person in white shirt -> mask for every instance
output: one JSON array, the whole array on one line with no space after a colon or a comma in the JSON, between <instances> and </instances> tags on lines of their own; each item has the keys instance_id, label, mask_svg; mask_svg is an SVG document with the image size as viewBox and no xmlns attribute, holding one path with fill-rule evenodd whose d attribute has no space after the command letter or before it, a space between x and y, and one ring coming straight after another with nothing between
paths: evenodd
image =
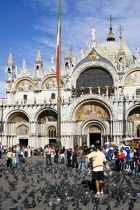
<instances>
[{"instance_id":1,"label":"person in white shirt","mask_svg":"<svg viewBox=\"0 0 140 210\"><path fill-rule=\"evenodd\" d=\"M12 156L13 158L12 148L9 148L7 152L6 158L7 162L7 168L10 167L12 167Z\"/></svg>"},{"instance_id":2,"label":"person in white shirt","mask_svg":"<svg viewBox=\"0 0 140 210\"><path fill-rule=\"evenodd\" d=\"M52 165L51 160L51 150L52 150L49 144L48 144L45 149L44 151L46 154L46 166Z\"/></svg>"}]
</instances>

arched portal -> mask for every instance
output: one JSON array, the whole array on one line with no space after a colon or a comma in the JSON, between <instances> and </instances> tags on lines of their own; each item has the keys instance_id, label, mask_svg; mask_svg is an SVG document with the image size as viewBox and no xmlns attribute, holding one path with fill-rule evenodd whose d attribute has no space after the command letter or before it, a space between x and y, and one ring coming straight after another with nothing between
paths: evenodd
<instances>
[{"instance_id":1,"label":"arched portal","mask_svg":"<svg viewBox=\"0 0 140 210\"><path fill-rule=\"evenodd\" d=\"M96 144L97 141L99 141L99 144L103 145L106 141L111 140L111 123L110 118L111 120L111 114L108 108L102 103L98 101L94 101L90 100L92 101L88 101L81 104L77 107L76 108L73 114L73 118L76 122L77 126L76 135L81 135L81 139L82 139L80 144L83 144L83 138L87 143L89 145Z\"/></svg>"},{"instance_id":2,"label":"arched portal","mask_svg":"<svg viewBox=\"0 0 140 210\"><path fill-rule=\"evenodd\" d=\"M108 139L104 137L106 136L107 138L107 135L105 135L109 132L107 132L107 128L105 124L102 122L98 120L91 120L87 121L84 125L82 129L82 134L86 136L87 136L87 143L90 147L90 145L96 145L98 144L103 145L106 141Z\"/></svg>"},{"instance_id":3,"label":"arched portal","mask_svg":"<svg viewBox=\"0 0 140 210\"><path fill-rule=\"evenodd\" d=\"M28 116L25 113L21 112L16 112L12 114L8 117L7 124L7 131L9 135L7 138L7 145L14 145L18 143L22 145L27 146L29 143L29 131L30 127L29 120Z\"/></svg>"},{"instance_id":4,"label":"arched portal","mask_svg":"<svg viewBox=\"0 0 140 210\"><path fill-rule=\"evenodd\" d=\"M37 135L43 138L45 142L43 143L45 144L49 142L51 144L56 142L56 136L57 120L57 113L55 111L51 110L44 110L41 112L40 113L37 118L37 124L36 131Z\"/></svg>"},{"instance_id":5,"label":"arched portal","mask_svg":"<svg viewBox=\"0 0 140 210\"><path fill-rule=\"evenodd\" d=\"M128 120L127 124L129 125L127 125L128 133L134 133L136 138L137 135L139 138L140 134L139 130L140 120L140 108L139 106L131 110L129 114L128 115L128 119L126 120Z\"/></svg>"}]
</instances>

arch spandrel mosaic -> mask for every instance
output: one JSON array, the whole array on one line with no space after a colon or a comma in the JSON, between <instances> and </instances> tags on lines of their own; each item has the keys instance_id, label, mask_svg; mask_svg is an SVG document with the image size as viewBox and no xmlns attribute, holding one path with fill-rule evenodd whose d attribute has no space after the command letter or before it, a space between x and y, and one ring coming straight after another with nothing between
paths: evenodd
<instances>
[{"instance_id":1,"label":"arch spandrel mosaic","mask_svg":"<svg viewBox=\"0 0 140 210\"><path fill-rule=\"evenodd\" d=\"M140 107L137 108L130 112L129 117L128 115L128 120L133 121L140 121Z\"/></svg>"},{"instance_id":2,"label":"arch spandrel mosaic","mask_svg":"<svg viewBox=\"0 0 140 210\"><path fill-rule=\"evenodd\" d=\"M85 104L81 106L78 110L76 115L76 119L84 120L85 119L91 117L96 118L100 118L102 120L109 120L109 115L106 110L99 105L93 104Z\"/></svg>"},{"instance_id":3,"label":"arch spandrel mosaic","mask_svg":"<svg viewBox=\"0 0 140 210\"><path fill-rule=\"evenodd\" d=\"M57 82L55 77L52 77L47 79L43 82L42 86L42 90L51 89L56 89L57 87ZM61 81L61 87L60 85L61 89L64 85L63 81Z\"/></svg>"},{"instance_id":4,"label":"arch spandrel mosaic","mask_svg":"<svg viewBox=\"0 0 140 210\"><path fill-rule=\"evenodd\" d=\"M50 110L45 110L47 111L44 111L39 115L38 120L39 122L44 123L48 121L57 121L57 114L54 112Z\"/></svg>"},{"instance_id":5,"label":"arch spandrel mosaic","mask_svg":"<svg viewBox=\"0 0 140 210\"><path fill-rule=\"evenodd\" d=\"M135 71L131 73L126 77L125 81L125 85L140 85L140 71Z\"/></svg>"},{"instance_id":6,"label":"arch spandrel mosaic","mask_svg":"<svg viewBox=\"0 0 140 210\"><path fill-rule=\"evenodd\" d=\"M16 122L14 123L19 122L17 123L24 122L29 122L29 120L27 116L23 113L16 113L12 114L8 119L8 122Z\"/></svg>"},{"instance_id":7,"label":"arch spandrel mosaic","mask_svg":"<svg viewBox=\"0 0 140 210\"><path fill-rule=\"evenodd\" d=\"M31 81L27 80L23 80L19 82L16 86L16 91L27 91L34 90L34 85Z\"/></svg>"}]
</instances>

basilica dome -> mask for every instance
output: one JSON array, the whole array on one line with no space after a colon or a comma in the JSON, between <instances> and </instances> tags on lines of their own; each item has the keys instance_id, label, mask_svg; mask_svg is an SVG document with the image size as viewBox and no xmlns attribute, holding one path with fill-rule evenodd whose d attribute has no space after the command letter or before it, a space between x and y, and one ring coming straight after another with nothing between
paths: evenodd
<instances>
[{"instance_id":1,"label":"basilica dome","mask_svg":"<svg viewBox=\"0 0 140 210\"><path fill-rule=\"evenodd\" d=\"M124 55L126 60L126 67L130 67L134 62L134 57L127 45L125 41L121 40L117 41L111 41L113 40L109 41L103 43L102 44L99 40L95 48L99 54L108 59L112 62L117 65L118 61L119 61L119 57L121 57L121 55Z\"/></svg>"}]
</instances>

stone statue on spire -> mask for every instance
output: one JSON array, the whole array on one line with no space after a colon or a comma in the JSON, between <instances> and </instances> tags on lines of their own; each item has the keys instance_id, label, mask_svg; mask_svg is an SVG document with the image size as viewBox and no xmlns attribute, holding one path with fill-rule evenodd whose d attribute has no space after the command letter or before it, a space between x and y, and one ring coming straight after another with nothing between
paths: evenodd
<instances>
[{"instance_id":1,"label":"stone statue on spire","mask_svg":"<svg viewBox=\"0 0 140 210\"><path fill-rule=\"evenodd\" d=\"M54 68L54 56L51 56L51 66L53 70Z\"/></svg>"},{"instance_id":2,"label":"stone statue on spire","mask_svg":"<svg viewBox=\"0 0 140 210\"><path fill-rule=\"evenodd\" d=\"M140 48L136 47L136 58L138 61L139 57L139 49Z\"/></svg>"},{"instance_id":3,"label":"stone statue on spire","mask_svg":"<svg viewBox=\"0 0 140 210\"><path fill-rule=\"evenodd\" d=\"M28 75L28 71L26 67L26 62L23 58L22 64L23 62L22 71L21 69L21 74L23 74Z\"/></svg>"},{"instance_id":4,"label":"stone statue on spire","mask_svg":"<svg viewBox=\"0 0 140 210\"><path fill-rule=\"evenodd\" d=\"M95 36L96 30L94 25L93 25L91 30L92 36L92 43L94 46L95 42Z\"/></svg>"}]
</instances>

